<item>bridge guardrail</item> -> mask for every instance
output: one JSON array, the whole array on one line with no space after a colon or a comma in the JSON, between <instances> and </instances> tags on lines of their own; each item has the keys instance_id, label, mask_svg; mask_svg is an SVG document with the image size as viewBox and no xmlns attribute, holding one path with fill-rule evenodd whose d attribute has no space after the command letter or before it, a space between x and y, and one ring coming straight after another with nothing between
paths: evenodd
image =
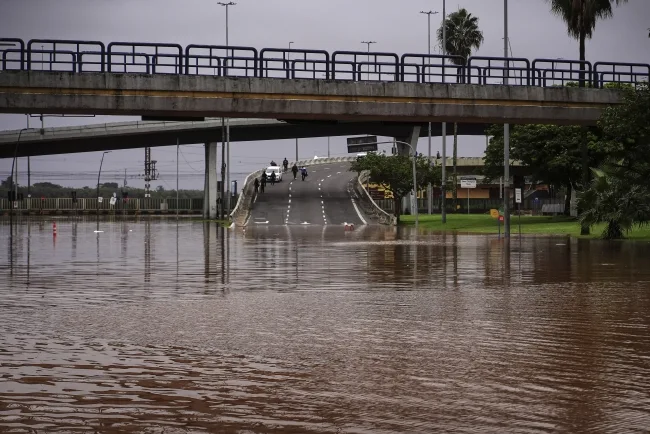
<instances>
[{"instance_id":1,"label":"bridge guardrail","mask_svg":"<svg viewBox=\"0 0 650 434\"><path fill-rule=\"evenodd\" d=\"M242 77L266 77L360 81L436 83L469 83L485 85L499 85L507 77L511 86L530 86L549 87L582 81L586 87L603 88L607 83L636 84L650 81L650 64L618 62L598 62L558 59L534 59L473 56L469 58L466 66L455 64L453 56L444 56L408 53L401 56L390 52L337 51L330 54L324 50L266 48L259 51L252 47L199 45L191 44L185 47L172 43L113 42L106 45L98 41L37 39L26 42L18 38L0 38L8 47L0 47L0 70L66 70L76 72L113 72L119 67L125 73L164 74Z\"/></svg>"}]
</instances>

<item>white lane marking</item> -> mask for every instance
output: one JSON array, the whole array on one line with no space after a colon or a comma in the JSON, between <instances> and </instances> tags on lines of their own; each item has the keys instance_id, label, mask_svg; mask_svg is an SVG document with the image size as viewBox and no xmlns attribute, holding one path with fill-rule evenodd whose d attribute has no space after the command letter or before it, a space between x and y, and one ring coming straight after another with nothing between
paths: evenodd
<instances>
[{"instance_id":1,"label":"white lane marking","mask_svg":"<svg viewBox=\"0 0 650 434\"><path fill-rule=\"evenodd\" d=\"M291 207L291 205L288 205L288 209L292 208Z\"/></svg>"},{"instance_id":2,"label":"white lane marking","mask_svg":"<svg viewBox=\"0 0 650 434\"><path fill-rule=\"evenodd\" d=\"M310 223L305 221L306 222L300 223L303 225L310 225Z\"/></svg>"},{"instance_id":3,"label":"white lane marking","mask_svg":"<svg viewBox=\"0 0 650 434\"><path fill-rule=\"evenodd\" d=\"M321 179L321 182L324 182L325 180L326 179Z\"/></svg>"},{"instance_id":4,"label":"white lane marking","mask_svg":"<svg viewBox=\"0 0 650 434\"><path fill-rule=\"evenodd\" d=\"M331 176L332 175L328 175L327 178L330 178Z\"/></svg>"},{"instance_id":5,"label":"white lane marking","mask_svg":"<svg viewBox=\"0 0 650 434\"><path fill-rule=\"evenodd\" d=\"M354 199L351 199L353 206L363 224L366 225L367 223L360 212Z\"/></svg>"},{"instance_id":6,"label":"white lane marking","mask_svg":"<svg viewBox=\"0 0 650 434\"><path fill-rule=\"evenodd\" d=\"M289 199L289 205L291 203L291 199Z\"/></svg>"},{"instance_id":7,"label":"white lane marking","mask_svg":"<svg viewBox=\"0 0 650 434\"><path fill-rule=\"evenodd\" d=\"M321 204L324 204L324 201L321 201Z\"/></svg>"},{"instance_id":8,"label":"white lane marking","mask_svg":"<svg viewBox=\"0 0 650 434\"><path fill-rule=\"evenodd\" d=\"M337 174L341 174L343 172L337 172Z\"/></svg>"},{"instance_id":9,"label":"white lane marking","mask_svg":"<svg viewBox=\"0 0 650 434\"><path fill-rule=\"evenodd\" d=\"M254 223L259 224L269 224L269 221L267 221L261 222L257 221Z\"/></svg>"}]
</instances>

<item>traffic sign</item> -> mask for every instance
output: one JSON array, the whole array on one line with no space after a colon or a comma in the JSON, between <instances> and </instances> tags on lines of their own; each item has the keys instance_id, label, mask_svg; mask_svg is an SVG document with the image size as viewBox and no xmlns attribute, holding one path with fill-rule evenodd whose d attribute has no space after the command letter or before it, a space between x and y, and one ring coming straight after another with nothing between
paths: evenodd
<instances>
[{"instance_id":1,"label":"traffic sign","mask_svg":"<svg viewBox=\"0 0 650 434\"><path fill-rule=\"evenodd\" d=\"M515 188L515 203L521 204L522 202L522 189L520 188Z\"/></svg>"},{"instance_id":2,"label":"traffic sign","mask_svg":"<svg viewBox=\"0 0 650 434\"><path fill-rule=\"evenodd\" d=\"M461 188L469 189L473 189L477 187L477 183L475 178L461 178L460 180Z\"/></svg>"},{"instance_id":3,"label":"traffic sign","mask_svg":"<svg viewBox=\"0 0 650 434\"><path fill-rule=\"evenodd\" d=\"M500 216L499 211L498 209L491 209L490 212L491 217L494 218L498 218Z\"/></svg>"},{"instance_id":4,"label":"traffic sign","mask_svg":"<svg viewBox=\"0 0 650 434\"><path fill-rule=\"evenodd\" d=\"M499 222L504 222L504 217L503 215L499 215Z\"/></svg>"}]
</instances>

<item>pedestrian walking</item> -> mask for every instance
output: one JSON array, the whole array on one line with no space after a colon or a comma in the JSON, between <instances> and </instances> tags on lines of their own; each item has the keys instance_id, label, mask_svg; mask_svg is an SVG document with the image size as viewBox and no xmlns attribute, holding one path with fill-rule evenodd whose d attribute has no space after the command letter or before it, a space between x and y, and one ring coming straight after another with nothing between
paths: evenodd
<instances>
[{"instance_id":1,"label":"pedestrian walking","mask_svg":"<svg viewBox=\"0 0 650 434\"><path fill-rule=\"evenodd\" d=\"M291 170L293 174L293 179L296 180L297 176L297 174L299 170L296 164L294 163Z\"/></svg>"},{"instance_id":2,"label":"pedestrian walking","mask_svg":"<svg viewBox=\"0 0 650 434\"><path fill-rule=\"evenodd\" d=\"M276 176L275 172L272 172L270 179L271 185L273 186L275 184L276 180Z\"/></svg>"},{"instance_id":3,"label":"pedestrian walking","mask_svg":"<svg viewBox=\"0 0 650 434\"><path fill-rule=\"evenodd\" d=\"M262 177L260 184L260 187L261 193L264 193L266 184L267 183L265 173Z\"/></svg>"},{"instance_id":4,"label":"pedestrian walking","mask_svg":"<svg viewBox=\"0 0 650 434\"><path fill-rule=\"evenodd\" d=\"M283 166L284 172L287 172L289 163L286 157L285 157L283 162Z\"/></svg>"},{"instance_id":5,"label":"pedestrian walking","mask_svg":"<svg viewBox=\"0 0 650 434\"><path fill-rule=\"evenodd\" d=\"M308 175L306 167L302 167L301 170L301 174L302 180L303 182Z\"/></svg>"},{"instance_id":6,"label":"pedestrian walking","mask_svg":"<svg viewBox=\"0 0 650 434\"><path fill-rule=\"evenodd\" d=\"M254 184L254 188L255 194L257 194L259 190L260 183L258 179L259 178L255 178Z\"/></svg>"}]
</instances>

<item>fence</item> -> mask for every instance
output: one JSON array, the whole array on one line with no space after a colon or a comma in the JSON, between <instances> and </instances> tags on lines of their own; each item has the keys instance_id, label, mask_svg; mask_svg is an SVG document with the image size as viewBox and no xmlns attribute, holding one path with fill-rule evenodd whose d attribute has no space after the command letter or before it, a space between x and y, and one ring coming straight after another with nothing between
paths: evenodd
<instances>
[{"instance_id":1,"label":"fence","mask_svg":"<svg viewBox=\"0 0 650 434\"><path fill-rule=\"evenodd\" d=\"M534 215L540 215L544 213L562 213L564 210L564 199L542 199L536 200L525 200L522 204L521 210ZM503 199L469 199L469 213L474 214L482 214L487 213L492 209L501 209L503 206ZM388 213L394 213L394 203L393 199L379 199L374 201L380 208ZM458 199L457 204L458 206L457 213L467 213L468 207L468 203L467 199ZM418 199L418 206L419 213L426 213L428 210L426 199ZM442 208L440 199L434 199L431 210L435 213L441 213ZM449 197L446 202L447 212L454 212L452 201ZM512 206L513 213L517 208ZM547 205L553 205L549 208Z\"/></svg>"},{"instance_id":2,"label":"fence","mask_svg":"<svg viewBox=\"0 0 650 434\"><path fill-rule=\"evenodd\" d=\"M151 213L165 213L178 211L184 214L203 214L203 198L189 198L185 199L167 198L131 198L126 201L118 198L114 205L110 205L110 198L105 198L100 202L95 198L78 198L75 204L72 198L25 198L24 200L11 203L6 199L0 199L0 212L5 213L14 210L23 213L49 213L53 212L70 213L105 213L122 212L131 214L140 212Z\"/></svg>"},{"instance_id":3,"label":"fence","mask_svg":"<svg viewBox=\"0 0 650 434\"><path fill-rule=\"evenodd\" d=\"M89 41L42 39L25 42L16 38L0 38L5 48L0 49L0 70L64 71L77 73L98 72L149 74L196 75L242 77L321 79L336 80L432 83L437 82L500 85L507 79L510 86L533 86L548 87L565 85L570 82L582 83L586 87L603 88L607 83L636 84L650 80L650 63L597 62L559 59L534 59L473 56L463 65L458 65L458 57L409 53L400 56L394 53L358 51L336 51L331 54L324 50L269 48L258 50L252 47L192 44L185 47L172 43L115 42L107 44L97 41Z\"/></svg>"}]
</instances>

